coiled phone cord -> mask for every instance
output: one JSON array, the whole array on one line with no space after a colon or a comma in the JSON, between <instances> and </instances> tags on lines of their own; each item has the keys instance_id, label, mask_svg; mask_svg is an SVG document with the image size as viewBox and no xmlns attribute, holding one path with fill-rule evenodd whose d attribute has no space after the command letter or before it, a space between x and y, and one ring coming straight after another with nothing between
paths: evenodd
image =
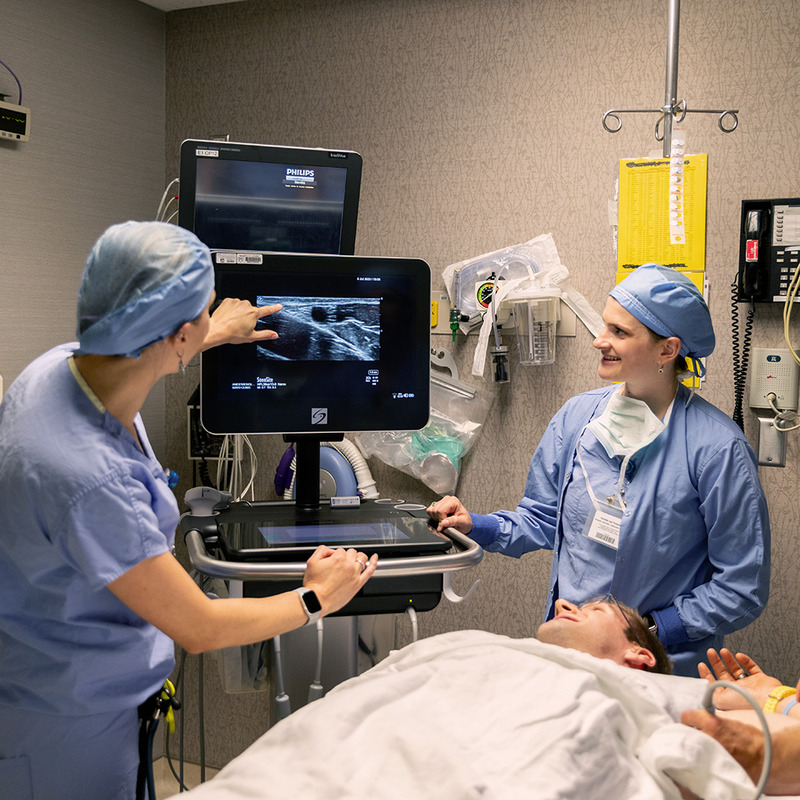
<instances>
[{"instance_id":1,"label":"coiled phone cord","mask_svg":"<svg viewBox=\"0 0 800 800\"><path fill-rule=\"evenodd\" d=\"M734 385L734 410L731 418L744 432L743 403L748 365L750 346L755 308L752 302L747 313L743 338L740 343L738 299L738 281L731 283L732 295L731 307L732 327L731 338L732 342Z\"/></svg>"}]
</instances>

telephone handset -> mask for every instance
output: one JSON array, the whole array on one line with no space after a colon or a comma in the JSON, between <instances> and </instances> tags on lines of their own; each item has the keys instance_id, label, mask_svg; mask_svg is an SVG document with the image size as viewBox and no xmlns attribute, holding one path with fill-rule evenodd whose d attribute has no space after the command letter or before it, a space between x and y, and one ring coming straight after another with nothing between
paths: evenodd
<instances>
[{"instance_id":1,"label":"telephone handset","mask_svg":"<svg viewBox=\"0 0 800 800\"><path fill-rule=\"evenodd\" d=\"M742 201L737 296L738 301L781 303L785 301L789 283L800 264L800 198L785 199L747 200Z\"/></svg>"}]
</instances>

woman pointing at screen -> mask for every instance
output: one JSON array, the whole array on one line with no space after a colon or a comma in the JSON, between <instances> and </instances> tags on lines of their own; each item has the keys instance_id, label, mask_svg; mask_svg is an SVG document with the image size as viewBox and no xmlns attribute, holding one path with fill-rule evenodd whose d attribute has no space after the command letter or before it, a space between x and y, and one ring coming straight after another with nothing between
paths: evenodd
<instances>
[{"instance_id":1,"label":"woman pointing at screen","mask_svg":"<svg viewBox=\"0 0 800 800\"><path fill-rule=\"evenodd\" d=\"M275 338L273 331L254 331L257 320L281 306L256 307L229 298L210 316L214 278L209 250L192 233L167 223L130 222L109 228L96 243L84 269L78 300L78 342L53 348L30 364L10 387L0 406L0 649L0 784L6 797L69 800L80 798L134 800L139 763L137 707L159 691L174 667L173 640L192 653L257 642L304 625L344 606L373 574L377 559L353 550L319 548L308 561L303 588L270 597L216 600L207 598L172 554L179 510L162 469L152 452L139 412L150 390L164 376L178 371L201 350L223 343L243 343Z\"/></svg>"}]
</instances>

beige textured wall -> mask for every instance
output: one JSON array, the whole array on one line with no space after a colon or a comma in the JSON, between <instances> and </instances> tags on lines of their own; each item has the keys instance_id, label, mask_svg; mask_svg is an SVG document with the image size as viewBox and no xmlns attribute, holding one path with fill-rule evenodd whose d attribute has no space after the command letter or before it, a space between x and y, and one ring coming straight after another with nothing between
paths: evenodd
<instances>
[{"instance_id":1,"label":"beige textured wall","mask_svg":"<svg viewBox=\"0 0 800 800\"><path fill-rule=\"evenodd\" d=\"M167 14L167 178L177 173L178 144L185 138L229 134L232 140L356 149L365 158L357 253L423 257L430 263L438 286L442 268L456 261L551 231L575 286L600 310L614 278L615 258L608 209L620 158L644 156L660 147L652 138L656 115L626 116L622 132L612 136L601 128L602 113L609 108L657 108L664 103L667 0L302 0L293 2L251 1ZM692 108L739 108L740 128L730 136L719 133L713 117L687 116L689 151L709 153L707 264L718 344L702 394L730 414L733 406L730 330L730 284L736 268L740 202L743 198L799 196L800 102L798 91L800 20L775 0L753 0L745 14L732 0L693 0L682 7L678 90ZM515 506L521 494L530 457L552 413L571 395L595 386L597 360L588 332L581 327L575 339L561 339L555 366L514 370L508 387L481 386L497 398L482 438L465 463L458 492L472 510L483 512ZM800 556L797 543L799 439L792 434L785 469L761 469L773 522L773 590L769 608L760 620L729 640L789 682L800 673L800 642L795 614ZM537 552L518 561L490 554L476 571L455 577L458 589L480 576L482 585L470 601L460 606L444 605L420 619L423 635L472 626L521 637L533 634L541 616L551 554ZM419 483L380 465L373 465L383 495L429 501L433 494ZM180 405L191 385L176 380L167 387L173 462L186 447ZM780 309L758 307L754 345L781 345ZM251 732L220 719L221 753L235 751ZM467 376L472 342L461 337L452 347ZM263 462L265 487L274 468L275 455ZM754 416L747 410L748 433L754 442ZM262 445L272 454L283 450L273 442Z\"/></svg>"},{"instance_id":2,"label":"beige textured wall","mask_svg":"<svg viewBox=\"0 0 800 800\"><path fill-rule=\"evenodd\" d=\"M0 59L16 73L23 87L22 105L32 110L29 142L0 141L0 251L2 255L2 287L0 291L0 370L6 389L29 362L52 346L75 338L75 301L83 266L94 241L107 226L124 220L154 218L161 194L164 169L164 13L132 0L3 0L0 17ZM152 394L143 412L155 450L161 457L164 431L164 391L160 386ZM0 92L17 104L18 88L10 73L0 66Z\"/></svg>"}]
</instances>

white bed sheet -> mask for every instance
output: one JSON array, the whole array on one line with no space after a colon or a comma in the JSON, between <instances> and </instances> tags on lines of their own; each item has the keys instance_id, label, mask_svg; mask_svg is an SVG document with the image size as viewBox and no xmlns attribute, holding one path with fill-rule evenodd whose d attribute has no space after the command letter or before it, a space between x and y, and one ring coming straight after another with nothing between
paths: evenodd
<instances>
[{"instance_id":1,"label":"white bed sheet","mask_svg":"<svg viewBox=\"0 0 800 800\"><path fill-rule=\"evenodd\" d=\"M368 798L372 800L518 800L522 798L592 800L645 800L681 797L672 777L708 800L751 799L754 788L740 767L713 739L677 722L681 710L698 706L705 684L699 680L639 672L574 651L528 639L514 639L479 631L458 631L422 640L395 653L368 672L335 688L323 699L301 709L275 726L206 784L180 796L189 800L325 800L336 798Z\"/></svg>"}]
</instances>

